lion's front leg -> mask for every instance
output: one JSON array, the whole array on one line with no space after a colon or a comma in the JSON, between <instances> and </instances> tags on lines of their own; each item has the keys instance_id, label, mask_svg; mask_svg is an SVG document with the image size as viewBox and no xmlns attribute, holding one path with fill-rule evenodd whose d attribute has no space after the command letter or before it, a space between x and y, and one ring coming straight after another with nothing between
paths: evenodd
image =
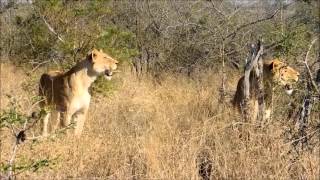
<instances>
[{"instance_id":1,"label":"lion's front leg","mask_svg":"<svg viewBox=\"0 0 320 180\"><path fill-rule=\"evenodd\" d=\"M59 113L61 114L60 117L61 115L60 120L60 126L63 128L67 128L65 127L70 126L71 122L71 119L73 114L69 111L67 111Z\"/></svg>"},{"instance_id":2,"label":"lion's front leg","mask_svg":"<svg viewBox=\"0 0 320 180\"><path fill-rule=\"evenodd\" d=\"M271 118L271 108L269 108L265 110L265 119L268 120Z\"/></svg>"},{"instance_id":3,"label":"lion's front leg","mask_svg":"<svg viewBox=\"0 0 320 180\"><path fill-rule=\"evenodd\" d=\"M76 124L75 129L75 134L76 136L80 136L83 130L85 120L87 115L88 109L88 107L85 107L83 108L76 113L74 117L74 120Z\"/></svg>"}]
</instances>

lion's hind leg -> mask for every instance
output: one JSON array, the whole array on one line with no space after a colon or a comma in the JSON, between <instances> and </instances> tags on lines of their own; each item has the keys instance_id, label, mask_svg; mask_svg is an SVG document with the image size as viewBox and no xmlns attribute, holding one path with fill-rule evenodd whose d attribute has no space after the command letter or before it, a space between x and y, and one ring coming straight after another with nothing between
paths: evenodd
<instances>
[{"instance_id":1,"label":"lion's hind leg","mask_svg":"<svg viewBox=\"0 0 320 180\"><path fill-rule=\"evenodd\" d=\"M42 136L48 136L48 125L51 113L49 112L47 113L46 114L42 121Z\"/></svg>"},{"instance_id":2,"label":"lion's hind leg","mask_svg":"<svg viewBox=\"0 0 320 180\"><path fill-rule=\"evenodd\" d=\"M60 112L58 111L53 111L52 113L51 111L51 116L50 120L48 124L49 133L54 133L57 128L59 127L60 121Z\"/></svg>"},{"instance_id":3,"label":"lion's hind leg","mask_svg":"<svg viewBox=\"0 0 320 180\"><path fill-rule=\"evenodd\" d=\"M259 111L259 105L257 100L253 100L251 106L251 110L250 114L251 118L255 124L256 123L257 123Z\"/></svg>"},{"instance_id":4,"label":"lion's hind leg","mask_svg":"<svg viewBox=\"0 0 320 180\"><path fill-rule=\"evenodd\" d=\"M47 136L54 132L56 130L60 123L60 112L58 111L54 111L50 112L47 112L42 121L42 136Z\"/></svg>"}]
</instances>

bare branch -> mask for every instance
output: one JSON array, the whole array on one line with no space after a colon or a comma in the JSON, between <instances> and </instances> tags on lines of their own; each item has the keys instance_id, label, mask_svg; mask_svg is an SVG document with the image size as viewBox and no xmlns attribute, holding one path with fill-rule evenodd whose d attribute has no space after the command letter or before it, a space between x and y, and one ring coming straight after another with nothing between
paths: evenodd
<instances>
[{"instance_id":1,"label":"bare branch","mask_svg":"<svg viewBox=\"0 0 320 180\"><path fill-rule=\"evenodd\" d=\"M52 60L48 60L37 64L31 71L30 73L33 73L35 71L42 65L50 62Z\"/></svg>"},{"instance_id":2,"label":"bare branch","mask_svg":"<svg viewBox=\"0 0 320 180\"><path fill-rule=\"evenodd\" d=\"M59 40L63 43L65 43L65 42L62 38L54 29L47 21L43 15L42 15L40 11L36 10L32 5L33 10L37 12L40 16L43 21L49 30L51 32L55 35L57 36L58 40Z\"/></svg>"},{"instance_id":3,"label":"bare branch","mask_svg":"<svg viewBox=\"0 0 320 180\"><path fill-rule=\"evenodd\" d=\"M43 18L45 17L40 14L41 18L44 22L50 31L57 36L57 37L61 42L65 43L65 42L61 37L52 27L46 20L47 19Z\"/></svg>"},{"instance_id":4,"label":"bare branch","mask_svg":"<svg viewBox=\"0 0 320 180\"><path fill-rule=\"evenodd\" d=\"M309 137L309 138L314 135L318 132L319 132L320 129L318 129L314 130L314 131L303 136L298 138L299 139L293 139L295 140L286 143L280 146L282 147L287 145L290 144L290 145L302 140Z\"/></svg>"},{"instance_id":5,"label":"bare branch","mask_svg":"<svg viewBox=\"0 0 320 180\"><path fill-rule=\"evenodd\" d=\"M259 52L262 54L258 54L256 58L258 58L257 62L258 64L255 69L256 69L257 76L258 98L258 104L259 108L258 119L261 121L259 122L264 122L265 118L264 116L265 110L264 97L264 93L263 76L263 61L261 55L262 55L264 50L263 45L260 44L260 47Z\"/></svg>"},{"instance_id":6,"label":"bare branch","mask_svg":"<svg viewBox=\"0 0 320 180\"><path fill-rule=\"evenodd\" d=\"M254 66L257 66L257 63L259 59L263 52L263 47L261 46L261 42L257 42L259 43L256 46L256 48L253 44L252 47L249 61L246 64L245 69L244 82L243 80L244 85L244 89L243 91L244 95L243 108L245 120L246 120L250 119L248 115L249 115L249 108L250 90L250 75L252 70ZM264 108L263 107L262 105L261 108L259 106L259 110ZM261 115L263 113L259 113L261 118ZM258 52L255 51L259 50L258 51ZM258 77L261 78L263 78L262 77ZM260 75L262 76L262 74ZM262 117L263 119L263 116Z\"/></svg>"},{"instance_id":7,"label":"bare branch","mask_svg":"<svg viewBox=\"0 0 320 180\"><path fill-rule=\"evenodd\" d=\"M310 68L307 61L308 61L308 57L311 50L313 46L318 39L319 38L316 38L312 40L310 44L304 60L304 64L307 70L309 79L314 89L317 93L320 93L318 88L315 82L314 81Z\"/></svg>"},{"instance_id":8,"label":"bare branch","mask_svg":"<svg viewBox=\"0 0 320 180\"><path fill-rule=\"evenodd\" d=\"M279 9L277 9L273 14L267 17L260 19L257 20L246 24L241 25L238 27L231 33L224 37L224 39L231 38L229 37L234 37L237 33L239 31L242 29L255 24L258 23L269 20L275 17L275 16L279 11Z\"/></svg>"},{"instance_id":9,"label":"bare branch","mask_svg":"<svg viewBox=\"0 0 320 180\"><path fill-rule=\"evenodd\" d=\"M8 163L9 167L8 172L8 179L11 179L13 175L13 166L17 151L18 145L16 142L15 144L12 151L11 157Z\"/></svg>"}]
</instances>

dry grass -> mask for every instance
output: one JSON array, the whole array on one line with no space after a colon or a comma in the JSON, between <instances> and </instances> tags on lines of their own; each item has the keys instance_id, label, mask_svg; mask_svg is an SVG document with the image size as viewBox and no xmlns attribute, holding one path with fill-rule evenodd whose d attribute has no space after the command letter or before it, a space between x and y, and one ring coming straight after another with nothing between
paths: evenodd
<instances>
[{"instance_id":1,"label":"dry grass","mask_svg":"<svg viewBox=\"0 0 320 180\"><path fill-rule=\"evenodd\" d=\"M277 117L264 129L258 129L253 124L237 125L231 126L236 122L241 122L241 117L230 108L228 102L224 105L218 102L220 81L219 75L211 73L203 73L194 81L181 76L170 76L164 77L161 85L157 84L149 77L137 78L126 70L121 74L117 75L118 88L108 97L101 97L95 96L91 104L89 116L85 125L85 131L80 139L63 135L37 143L27 142L19 147L17 162L48 158L52 159L56 158L55 164L35 172L26 172L20 175L20 179L60 179L73 178L132 179L200 179L198 172L199 162L206 160L212 168L211 179L298 179L303 177L309 179L317 179L319 175L318 148L311 152L306 152L293 162L293 156L289 153L290 145L284 142L283 133L286 126L284 116ZM22 81L26 78L23 74L17 74L10 71L4 71L1 75L3 86L2 91L18 97L28 105L28 94L21 91L21 84L15 82ZM5 130L1 132L2 144L1 163L8 159L8 151L12 142ZM228 89L234 90L237 78L230 75Z\"/></svg>"}]
</instances>

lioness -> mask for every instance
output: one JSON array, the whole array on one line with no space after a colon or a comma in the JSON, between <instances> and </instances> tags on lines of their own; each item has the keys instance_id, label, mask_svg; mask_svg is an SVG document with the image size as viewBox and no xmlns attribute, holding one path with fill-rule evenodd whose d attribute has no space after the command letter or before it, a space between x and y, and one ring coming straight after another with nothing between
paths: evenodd
<instances>
[{"instance_id":1,"label":"lioness","mask_svg":"<svg viewBox=\"0 0 320 180\"><path fill-rule=\"evenodd\" d=\"M80 135L83 129L84 123L89 106L91 97L88 90L91 85L96 79L98 76L103 74L107 80L111 80L114 70L116 70L118 61L108 55L101 50L100 51L93 49L91 53L89 53L86 59L78 63L66 73L58 71L53 71L43 74L40 79L39 90L39 95L44 98L44 101L40 103L40 107L43 108L50 106L52 112L47 114L43 120L42 134L45 136L51 131L55 129L59 126L65 127L69 125L73 119L76 124L75 129L75 134ZM51 113L51 117L49 121L49 118Z\"/></svg>"},{"instance_id":2,"label":"lioness","mask_svg":"<svg viewBox=\"0 0 320 180\"><path fill-rule=\"evenodd\" d=\"M272 106L272 98L274 89L279 86L283 87L287 94L291 95L293 91L292 85L298 81L299 77L299 73L297 71L278 59L273 60L264 62L263 69L263 83L264 89L265 111L265 117L266 119L270 118ZM250 115L252 120L256 120L258 112L258 89L257 78L252 70L249 77L250 85L250 102L249 102L251 113ZM237 107L238 110L241 110L241 106L244 99L244 91L243 93L244 86L243 82L244 80L244 76L239 79L237 86L237 89L232 102L234 107Z\"/></svg>"}]
</instances>

